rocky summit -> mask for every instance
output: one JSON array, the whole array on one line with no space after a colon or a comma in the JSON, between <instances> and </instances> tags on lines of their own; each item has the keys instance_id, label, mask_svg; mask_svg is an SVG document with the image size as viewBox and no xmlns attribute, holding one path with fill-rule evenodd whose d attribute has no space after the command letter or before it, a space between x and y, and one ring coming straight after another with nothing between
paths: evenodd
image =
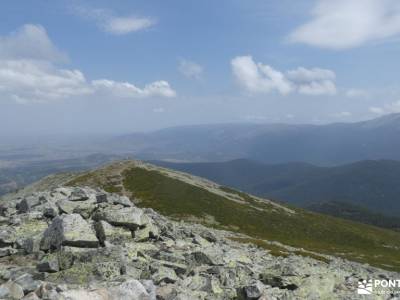
<instances>
[{"instance_id":1,"label":"rocky summit","mask_svg":"<svg viewBox=\"0 0 400 300\"><path fill-rule=\"evenodd\" d=\"M272 252L253 245L236 242L237 233L207 228L201 225L173 220L165 217L150 209L137 208L127 197L87 187L59 187L21 197L9 197L0 204L0 299L60 299L133 300L158 299L163 300L182 299L358 299L356 289L359 280L369 278L400 278L398 274L332 257L325 261L297 255L274 256ZM379 296L384 300L391 296Z\"/></svg>"}]
</instances>

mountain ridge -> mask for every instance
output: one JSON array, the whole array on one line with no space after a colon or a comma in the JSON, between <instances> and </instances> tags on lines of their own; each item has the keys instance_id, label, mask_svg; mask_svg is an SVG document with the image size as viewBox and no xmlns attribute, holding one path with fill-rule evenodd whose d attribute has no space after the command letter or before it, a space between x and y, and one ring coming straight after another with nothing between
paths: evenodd
<instances>
[{"instance_id":1,"label":"mountain ridge","mask_svg":"<svg viewBox=\"0 0 400 300\"><path fill-rule=\"evenodd\" d=\"M189 161L223 161L241 158L253 159L267 163L282 163L292 161L299 161L328 166L354 162L359 160L378 159L391 159L400 160L400 142L398 138L400 130L400 114L393 114L374 119L360 122L348 123L337 123L322 125L314 125L302 124L298 125L284 124L241 124L237 123L229 124L195 125L169 128L147 133L137 133L111 139L109 143L114 144L110 147L122 151L131 151L139 158L148 160L155 159Z\"/></svg>"},{"instance_id":2,"label":"mountain ridge","mask_svg":"<svg viewBox=\"0 0 400 300\"><path fill-rule=\"evenodd\" d=\"M195 176L155 166L147 163L136 161L124 161L110 164L96 170L75 174L59 175L55 177L50 177L37 184L34 190L51 187L53 184L75 186L90 186L94 188L102 188L107 191L127 195L140 207L149 207L176 220L184 220L201 224L214 228L232 231L250 236L252 242L260 244L262 240L275 241L292 247L301 248L309 251L337 256L351 260L370 264L381 268L395 270L400 269L398 253L396 249L400 249L400 234L393 231L313 213L279 203L269 201L234 190Z\"/></svg>"},{"instance_id":3,"label":"mountain ridge","mask_svg":"<svg viewBox=\"0 0 400 300\"><path fill-rule=\"evenodd\" d=\"M304 163L291 163L271 165L244 159L225 162L207 163L178 163L155 161L153 163L208 178L222 184L264 197L275 199L303 207L316 203L335 201L339 201L361 206L371 211L396 217L400 212L400 207L397 200L400 192L398 181L400 177L400 162L391 160L364 161L333 167L322 167Z\"/></svg>"}]
</instances>

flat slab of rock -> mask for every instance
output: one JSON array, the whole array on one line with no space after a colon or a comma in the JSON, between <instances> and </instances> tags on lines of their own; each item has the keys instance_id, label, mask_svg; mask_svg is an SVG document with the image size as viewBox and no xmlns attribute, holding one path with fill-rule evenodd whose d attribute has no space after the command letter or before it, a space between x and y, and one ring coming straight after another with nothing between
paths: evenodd
<instances>
[{"instance_id":1,"label":"flat slab of rock","mask_svg":"<svg viewBox=\"0 0 400 300\"><path fill-rule=\"evenodd\" d=\"M115 226L122 226L134 230L140 227L147 225L150 221L148 217L144 213L141 209L134 207L126 207L119 209L109 209L98 212L95 216L95 220L103 220Z\"/></svg>"},{"instance_id":2,"label":"flat slab of rock","mask_svg":"<svg viewBox=\"0 0 400 300\"><path fill-rule=\"evenodd\" d=\"M41 250L60 249L61 246L67 246L89 248L95 248L99 246L99 242L94 232L89 223L84 220L80 214L72 214L68 215L57 216L45 232L41 244Z\"/></svg>"}]
</instances>

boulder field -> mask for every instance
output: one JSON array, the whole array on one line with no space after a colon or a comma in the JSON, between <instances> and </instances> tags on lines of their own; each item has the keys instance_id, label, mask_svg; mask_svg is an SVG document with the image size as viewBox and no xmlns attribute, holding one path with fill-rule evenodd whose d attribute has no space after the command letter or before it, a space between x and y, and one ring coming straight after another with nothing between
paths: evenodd
<instances>
[{"instance_id":1,"label":"boulder field","mask_svg":"<svg viewBox=\"0 0 400 300\"><path fill-rule=\"evenodd\" d=\"M232 232L207 228L201 225L169 219L150 209L136 207L127 197L85 187L60 187L22 197L16 197L0 202L0 299L113 300L238 299L357 299L356 287L359 280L369 278L400 278L398 274L332 257L326 262L298 255L275 256L269 251L250 244L238 243L231 238L238 236ZM384 300L390 296L379 296Z\"/></svg>"}]
</instances>

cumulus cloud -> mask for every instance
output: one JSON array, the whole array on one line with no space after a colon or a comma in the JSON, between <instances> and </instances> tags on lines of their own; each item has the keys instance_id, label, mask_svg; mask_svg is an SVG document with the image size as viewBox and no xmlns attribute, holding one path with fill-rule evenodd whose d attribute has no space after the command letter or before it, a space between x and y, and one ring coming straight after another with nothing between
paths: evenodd
<instances>
[{"instance_id":1,"label":"cumulus cloud","mask_svg":"<svg viewBox=\"0 0 400 300\"><path fill-rule=\"evenodd\" d=\"M40 25L26 24L16 31L6 36L0 38L0 59L29 59L62 62L67 61L67 55L61 51L53 44L44 28Z\"/></svg>"},{"instance_id":2,"label":"cumulus cloud","mask_svg":"<svg viewBox=\"0 0 400 300\"><path fill-rule=\"evenodd\" d=\"M293 88L291 83L286 78L283 73L280 72L267 65L260 63L256 64L251 56L238 56L231 61L233 73L240 85L250 92L255 93L267 93L276 90L280 93L285 95L290 93Z\"/></svg>"},{"instance_id":3,"label":"cumulus cloud","mask_svg":"<svg viewBox=\"0 0 400 300\"><path fill-rule=\"evenodd\" d=\"M178 70L185 76L192 79L200 79L204 71L202 66L195 62L183 59L181 59L179 63Z\"/></svg>"},{"instance_id":4,"label":"cumulus cloud","mask_svg":"<svg viewBox=\"0 0 400 300\"><path fill-rule=\"evenodd\" d=\"M292 81L297 87L299 93L309 95L332 95L336 94L336 87L335 82L336 76L334 72L330 70L317 68L308 69L300 67L297 69L288 71L287 74L288 79Z\"/></svg>"},{"instance_id":5,"label":"cumulus cloud","mask_svg":"<svg viewBox=\"0 0 400 300\"><path fill-rule=\"evenodd\" d=\"M386 104L380 107L377 106L369 107L369 111L372 113L381 115L386 114L396 113L400 113L400 100L395 102Z\"/></svg>"},{"instance_id":6,"label":"cumulus cloud","mask_svg":"<svg viewBox=\"0 0 400 300\"><path fill-rule=\"evenodd\" d=\"M94 80L87 80L84 74L80 70L61 68L54 61L60 61L65 56L54 46L43 27L35 25L25 25L14 34L4 37L0 37L0 93L1 99L12 99L19 103L28 103L51 102L69 98L82 97L89 97L96 93L96 96L105 94L113 98L127 98L131 99L153 97L173 97L177 94L170 86L168 82L162 80L147 84L142 90L131 83L113 81L108 79ZM25 50L34 49L37 53Z\"/></svg>"},{"instance_id":7,"label":"cumulus cloud","mask_svg":"<svg viewBox=\"0 0 400 300\"><path fill-rule=\"evenodd\" d=\"M380 41L396 36L400 34L400 2L396 0L318 0L311 12L312 16L311 20L294 30L288 37L290 41L307 44L313 46L338 50L351 48L363 45L369 42Z\"/></svg>"},{"instance_id":8,"label":"cumulus cloud","mask_svg":"<svg viewBox=\"0 0 400 300\"><path fill-rule=\"evenodd\" d=\"M45 102L74 96L90 94L92 91L91 87L87 84L85 77L79 70L56 69L52 64L46 62L27 60L0 60L0 92L8 94L14 99L20 102Z\"/></svg>"},{"instance_id":9,"label":"cumulus cloud","mask_svg":"<svg viewBox=\"0 0 400 300\"><path fill-rule=\"evenodd\" d=\"M76 7L75 12L80 16L87 19L92 20L96 23L99 28L104 31L116 35L122 35L143 30L151 27L156 24L156 20L150 17L126 16L117 16L112 12L108 10L102 9L90 9L82 7Z\"/></svg>"},{"instance_id":10,"label":"cumulus cloud","mask_svg":"<svg viewBox=\"0 0 400 300\"><path fill-rule=\"evenodd\" d=\"M308 69L301 67L297 69L284 72L279 71L268 65L260 63L256 63L251 56L238 56L231 61L232 71L237 81L243 88L252 93L267 93L276 91L283 95L295 92L307 95L332 95L336 94L336 89L335 80L336 76L333 71L319 68Z\"/></svg>"}]
</instances>

